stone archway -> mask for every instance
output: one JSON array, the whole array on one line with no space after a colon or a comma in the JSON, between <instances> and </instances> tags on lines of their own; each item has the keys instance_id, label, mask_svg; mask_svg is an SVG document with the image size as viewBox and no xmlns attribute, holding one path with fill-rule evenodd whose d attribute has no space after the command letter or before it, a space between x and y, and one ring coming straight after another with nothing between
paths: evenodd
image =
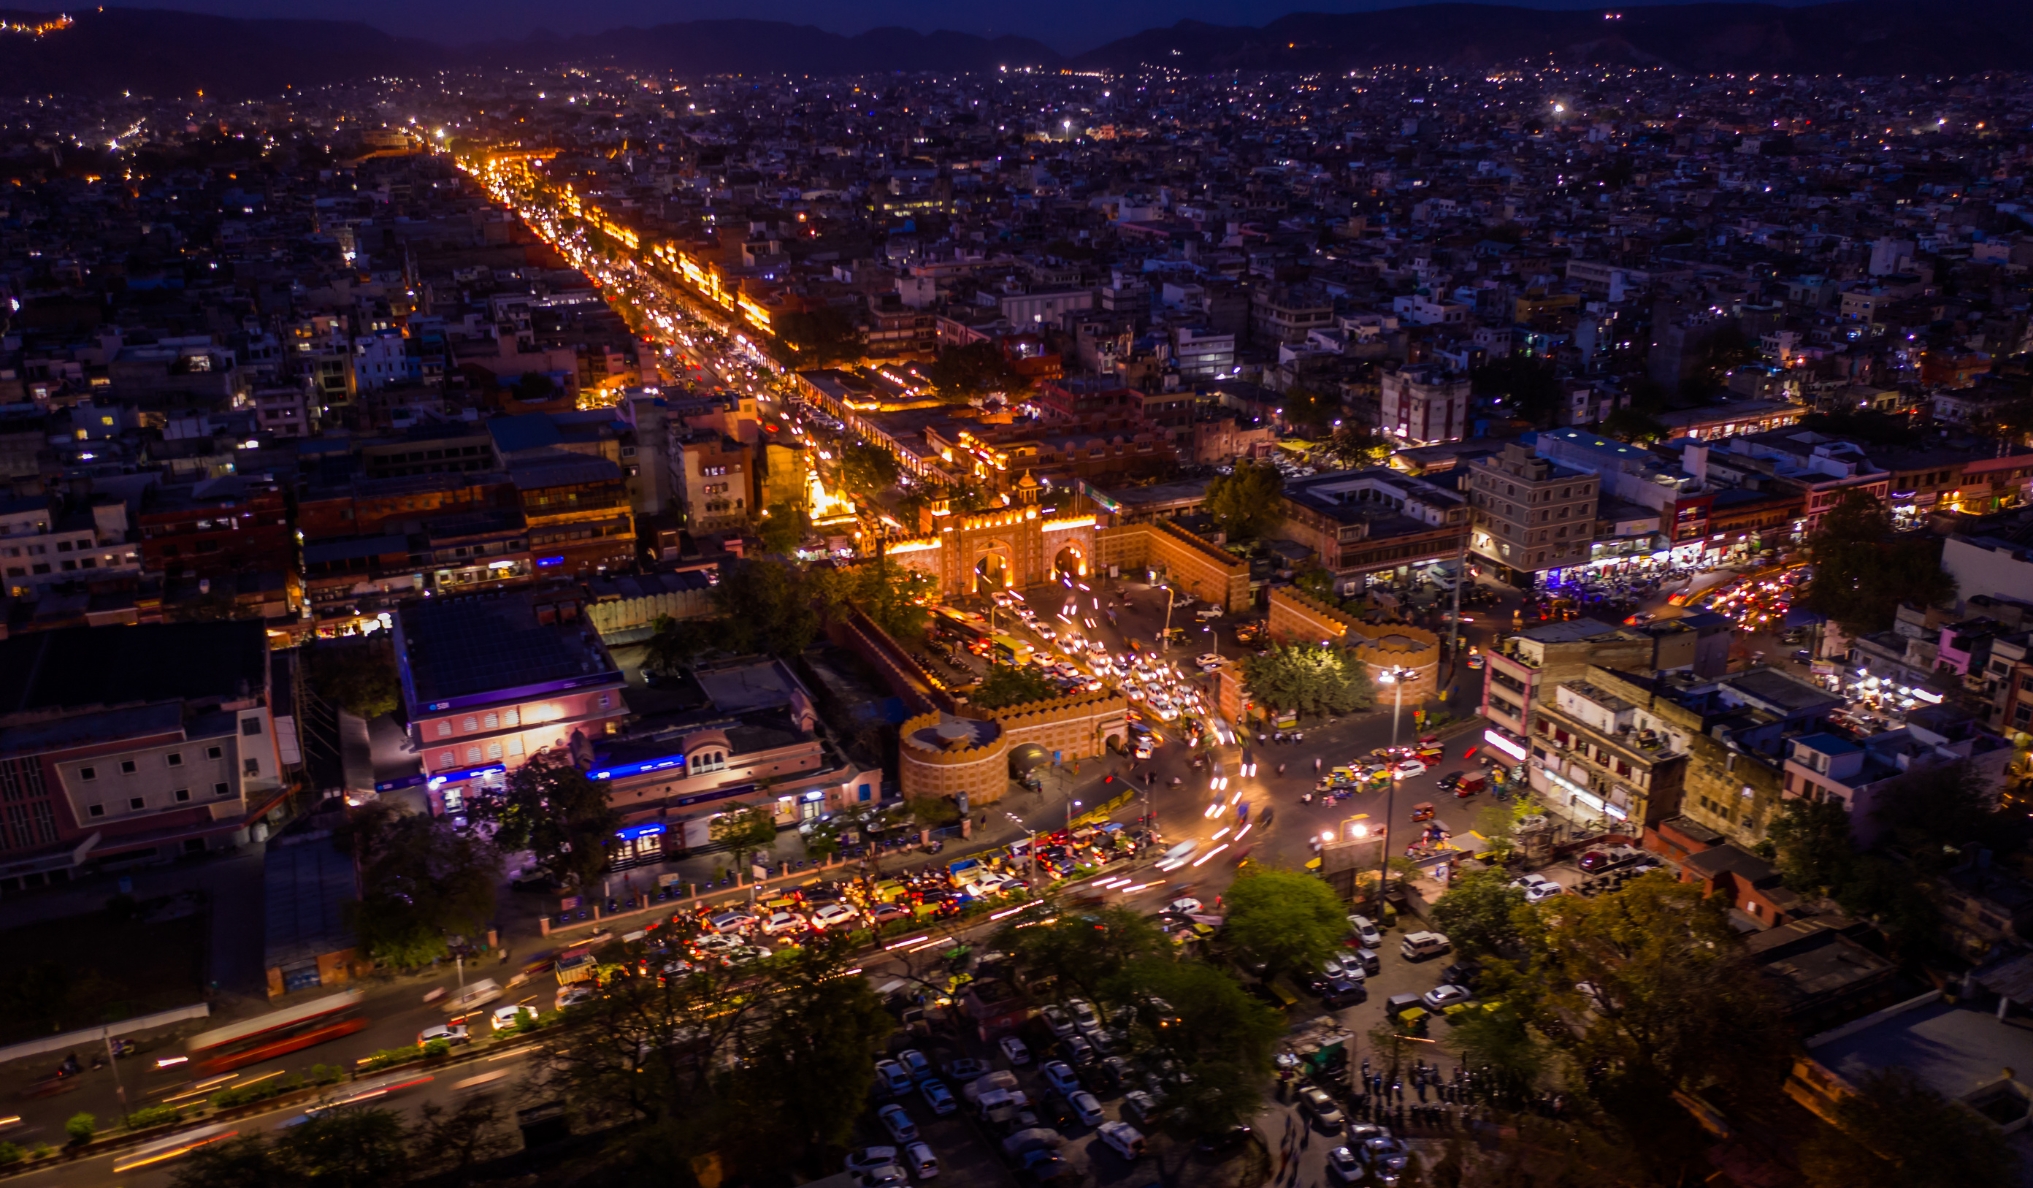
<instances>
[{"instance_id":1,"label":"stone archway","mask_svg":"<svg viewBox=\"0 0 2033 1188\"><path fill-rule=\"evenodd\" d=\"M988 595L1010 588L1019 581L1010 548L1006 542L995 541L987 544L982 550L974 565L970 582L970 593Z\"/></svg>"},{"instance_id":2,"label":"stone archway","mask_svg":"<svg viewBox=\"0 0 2033 1188\"><path fill-rule=\"evenodd\" d=\"M1053 562L1053 572L1055 576L1068 576L1075 579L1085 578L1090 570L1090 560L1085 551L1078 545L1070 543L1058 550Z\"/></svg>"}]
</instances>

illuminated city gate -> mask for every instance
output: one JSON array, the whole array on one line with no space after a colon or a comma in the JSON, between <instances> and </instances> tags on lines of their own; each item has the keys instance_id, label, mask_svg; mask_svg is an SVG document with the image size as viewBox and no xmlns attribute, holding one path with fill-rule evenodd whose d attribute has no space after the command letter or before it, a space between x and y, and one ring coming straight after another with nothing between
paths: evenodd
<instances>
[{"instance_id":1,"label":"illuminated city gate","mask_svg":"<svg viewBox=\"0 0 2033 1188\"><path fill-rule=\"evenodd\" d=\"M889 543L885 553L897 562L936 576L942 597L967 597L1003 588L1026 589L1055 579L1063 571L1082 577L1092 571L1095 525L1091 513L1045 520L1036 504L1038 485L1027 476L1017 486L1018 504L1004 508L972 514L935 512L936 534Z\"/></svg>"}]
</instances>

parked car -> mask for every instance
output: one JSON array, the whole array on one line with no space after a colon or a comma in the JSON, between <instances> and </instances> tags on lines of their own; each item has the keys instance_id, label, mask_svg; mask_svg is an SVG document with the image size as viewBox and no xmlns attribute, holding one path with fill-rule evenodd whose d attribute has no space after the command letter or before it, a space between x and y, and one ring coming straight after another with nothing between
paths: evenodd
<instances>
[{"instance_id":1,"label":"parked car","mask_svg":"<svg viewBox=\"0 0 2033 1188\"><path fill-rule=\"evenodd\" d=\"M1446 935L1427 931L1416 931L1405 935L1401 943L1401 955L1407 960L1418 961L1447 952L1451 946Z\"/></svg>"},{"instance_id":2,"label":"parked car","mask_svg":"<svg viewBox=\"0 0 2033 1188\"><path fill-rule=\"evenodd\" d=\"M1473 996L1469 990L1459 985L1444 984L1427 991L1422 997L1422 1001L1428 1010L1438 1013L1444 1011L1447 1007L1467 1002Z\"/></svg>"},{"instance_id":3,"label":"parked car","mask_svg":"<svg viewBox=\"0 0 2033 1188\"><path fill-rule=\"evenodd\" d=\"M903 1153L902 1165L920 1182L938 1177L939 1167L936 1157L929 1146L921 1141L906 1145Z\"/></svg>"},{"instance_id":4,"label":"parked car","mask_svg":"<svg viewBox=\"0 0 2033 1188\"><path fill-rule=\"evenodd\" d=\"M1083 1090L1069 1095L1067 1099L1077 1120L1083 1125L1092 1127L1099 1126L1105 1119L1099 1100L1092 1093Z\"/></svg>"},{"instance_id":5,"label":"parked car","mask_svg":"<svg viewBox=\"0 0 2033 1188\"><path fill-rule=\"evenodd\" d=\"M1345 1123L1345 1118L1339 1106L1330 1095L1317 1086L1308 1085L1299 1091L1299 1103L1317 1128L1330 1133L1338 1133Z\"/></svg>"},{"instance_id":6,"label":"parked car","mask_svg":"<svg viewBox=\"0 0 2033 1188\"><path fill-rule=\"evenodd\" d=\"M1333 1149L1329 1152L1327 1160L1327 1172L1330 1179L1336 1183L1343 1185L1353 1185L1362 1179L1364 1174L1363 1164L1349 1147L1341 1146Z\"/></svg>"},{"instance_id":7,"label":"parked car","mask_svg":"<svg viewBox=\"0 0 2033 1188\"><path fill-rule=\"evenodd\" d=\"M1144 1136L1132 1125L1118 1121L1101 1123L1096 1131L1103 1142L1125 1159L1133 1161L1141 1157L1145 1149Z\"/></svg>"},{"instance_id":8,"label":"parked car","mask_svg":"<svg viewBox=\"0 0 2033 1188\"><path fill-rule=\"evenodd\" d=\"M893 1103L882 1106L878 1111L877 1119L893 1140L900 1144L917 1141L919 1137L917 1128L907 1112L899 1105Z\"/></svg>"},{"instance_id":9,"label":"parked car","mask_svg":"<svg viewBox=\"0 0 2033 1188\"><path fill-rule=\"evenodd\" d=\"M1512 881L1509 885L1524 892L1527 902L1536 903L1563 894L1563 889L1556 883L1542 875L1534 873L1528 873Z\"/></svg>"},{"instance_id":10,"label":"parked car","mask_svg":"<svg viewBox=\"0 0 2033 1188\"><path fill-rule=\"evenodd\" d=\"M919 1087L922 1096L935 1115L944 1116L958 1112L958 1103L953 1094L942 1081L931 1079L923 1082Z\"/></svg>"},{"instance_id":11,"label":"parked car","mask_svg":"<svg viewBox=\"0 0 2033 1188\"><path fill-rule=\"evenodd\" d=\"M848 1172L857 1174L877 1168L892 1165L897 1162L898 1148L891 1146L870 1146L851 1151L846 1158L845 1167Z\"/></svg>"},{"instance_id":12,"label":"parked car","mask_svg":"<svg viewBox=\"0 0 2033 1188\"><path fill-rule=\"evenodd\" d=\"M1042 1066L1041 1072L1047 1084L1055 1091L1068 1095L1080 1091L1082 1087L1078 1075L1071 1066L1062 1061L1051 1061Z\"/></svg>"},{"instance_id":13,"label":"parked car","mask_svg":"<svg viewBox=\"0 0 2033 1188\"><path fill-rule=\"evenodd\" d=\"M1365 916L1357 914L1348 916L1348 921L1355 937L1362 947L1373 950L1379 948L1383 942L1381 932L1376 924Z\"/></svg>"},{"instance_id":14,"label":"parked car","mask_svg":"<svg viewBox=\"0 0 2033 1188\"><path fill-rule=\"evenodd\" d=\"M1057 1005L1048 1005L1039 1013L1054 1037L1062 1040L1074 1034L1077 1029L1070 1014Z\"/></svg>"},{"instance_id":15,"label":"parked car","mask_svg":"<svg viewBox=\"0 0 2033 1188\"><path fill-rule=\"evenodd\" d=\"M1462 986L1472 989L1481 971L1479 964L1471 960L1463 960L1452 963L1441 971L1440 983Z\"/></svg>"},{"instance_id":16,"label":"parked car","mask_svg":"<svg viewBox=\"0 0 2033 1188\"><path fill-rule=\"evenodd\" d=\"M917 1049L905 1049L897 1054L896 1058L910 1074L913 1081L922 1081L935 1075L935 1071L928 1058Z\"/></svg>"},{"instance_id":17,"label":"parked car","mask_svg":"<svg viewBox=\"0 0 2033 1188\"><path fill-rule=\"evenodd\" d=\"M977 1078L990 1070L988 1065L974 1058L957 1058L946 1063L945 1074L953 1083L964 1084Z\"/></svg>"},{"instance_id":18,"label":"parked car","mask_svg":"<svg viewBox=\"0 0 2033 1188\"><path fill-rule=\"evenodd\" d=\"M1148 1126L1160 1115L1162 1108L1156 1097L1151 1093L1141 1090L1133 1090L1125 1094L1121 1110L1125 1119L1139 1126Z\"/></svg>"},{"instance_id":19,"label":"parked car","mask_svg":"<svg viewBox=\"0 0 2033 1188\"><path fill-rule=\"evenodd\" d=\"M880 1060L874 1065L879 1087L885 1092L891 1095L899 1095L909 1090L913 1082L908 1071L896 1060Z\"/></svg>"},{"instance_id":20,"label":"parked car","mask_svg":"<svg viewBox=\"0 0 2033 1188\"><path fill-rule=\"evenodd\" d=\"M1029 1063L1031 1058L1028 1048L1019 1037L1012 1035L1003 1037L999 1042L1001 1053L1012 1065L1021 1066Z\"/></svg>"}]
</instances>

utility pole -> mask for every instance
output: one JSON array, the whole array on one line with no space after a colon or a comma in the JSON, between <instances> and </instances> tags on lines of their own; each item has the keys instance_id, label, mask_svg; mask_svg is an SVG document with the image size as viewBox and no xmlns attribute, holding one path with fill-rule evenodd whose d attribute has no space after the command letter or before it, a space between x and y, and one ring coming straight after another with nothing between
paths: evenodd
<instances>
[{"instance_id":1,"label":"utility pole","mask_svg":"<svg viewBox=\"0 0 2033 1188\"><path fill-rule=\"evenodd\" d=\"M1395 819L1395 792L1399 782L1395 769L1396 760L1394 756L1391 778L1387 791L1384 821L1384 837L1380 851L1377 912L1380 918L1383 911L1386 880ZM1394 686L1392 749L1398 745L1399 726L1403 687L1406 679L1413 674L1408 670L1394 667L1381 674L1379 678Z\"/></svg>"},{"instance_id":2,"label":"utility pole","mask_svg":"<svg viewBox=\"0 0 2033 1188\"><path fill-rule=\"evenodd\" d=\"M1168 596L1167 607L1163 631L1160 643L1161 654L1169 654L1169 627L1177 588L1168 583L1166 587Z\"/></svg>"},{"instance_id":3,"label":"utility pole","mask_svg":"<svg viewBox=\"0 0 2033 1188\"><path fill-rule=\"evenodd\" d=\"M122 1109L123 1125L129 1117L128 1103L117 1065L117 1053L113 1047L110 1029L101 1036L106 1047L108 1062L116 1084L116 1093Z\"/></svg>"}]
</instances>

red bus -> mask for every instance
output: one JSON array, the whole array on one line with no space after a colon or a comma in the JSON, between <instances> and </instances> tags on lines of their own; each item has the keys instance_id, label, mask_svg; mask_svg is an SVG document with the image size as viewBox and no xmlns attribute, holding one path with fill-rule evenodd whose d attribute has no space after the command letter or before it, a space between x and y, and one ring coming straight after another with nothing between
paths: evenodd
<instances>
[{"instance_id":1,"label":"red bus","mask_svg":"<svg viewBox=\"0 0 2033 1188\"><path fill-rule=\"evenodd\" d=\"M364 1029L369 1021L360 1013L361 991L351 990L193 1036L186 1044L192 1060L211 1073L226 1072L311 1047Z\"/></svg>"}]
</instances>

